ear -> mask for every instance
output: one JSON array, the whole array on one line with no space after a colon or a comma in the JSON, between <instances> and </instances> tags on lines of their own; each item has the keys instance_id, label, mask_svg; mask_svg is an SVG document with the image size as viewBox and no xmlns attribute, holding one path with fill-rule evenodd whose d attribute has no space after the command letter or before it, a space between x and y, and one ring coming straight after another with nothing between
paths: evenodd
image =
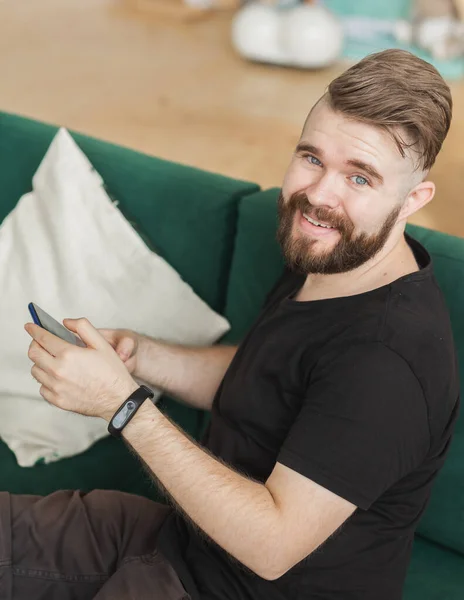
<instances>
[{"instance_id":1,"label":"ear","mask_svg":"<svg viewBox=\"0 0 464 600\"><path fill-rule=\"evenodd\" d=\"M434 197L436 188L434 183L430 181L423 181L414 187L409 193L404 203L399 215L398 220L406 219L429 203Z\"/></svg>"}]
</instances>

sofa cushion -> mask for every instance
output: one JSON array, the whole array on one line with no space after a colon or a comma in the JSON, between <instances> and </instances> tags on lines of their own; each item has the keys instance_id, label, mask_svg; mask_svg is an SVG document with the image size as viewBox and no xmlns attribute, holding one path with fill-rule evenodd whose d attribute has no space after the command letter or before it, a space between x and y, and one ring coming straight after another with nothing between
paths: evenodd
<instances>
[{"instance_id":1,"label":"sofa cushion","mask_svg":"<svg viewBox=\"0 0 464 600\"><path fill-rule=\"evenodd\" d=\"M464 557L459 554L416 536L413 549L412 557L404 589L403 600L461 600L463 596L464 584Z\"/></svg>"},{"instance_id":2,"label":"sofa cushion","mask_svg":"<svg viewBox=\"0 0 464 600\"><path fill-rule=\"evenodd\" d=\"M256 184L236 180L159 159L82 135L72 133L74 138L105 182L109 195L119 202L119 207L128 220L138 225L138 230L147 235L159 254L169 262L193 288L199 296L215 310L223 309L235 233L238 198L259 189ZM6 113L0 113L0 155L2 194L0 202L0 223L14 207L21 196L31 190L32 177L58 128Z\"/></svg>"},{"instance_id":3,"label":"sofa cushion","mask_svg":"<svg viewBox=\"0 0 464 600\"><path fill-rule=\"evenodd\" d=\"M98 328L128 328L168 342L200 346L214 344L229 328L226 320L207 305L163 258L148 249L107 196L101 178L67 131L62 128L56 135L33 178L33 192L24 195L0 227L0 329L10 344L0 348L0 436L14 452L21 466L33 466L41 457L50 462L85 451L97 440L108 435L107 424L103 419L87 417L64 411L43 401L39 393L39 387L30 374L31 364L26 352L31 339L23 328L25 320L24 309L32 299L59 321L66 316L84 315ZM154 389L155 399L160 397L162 391ZM22 276L11 277L11 272Z\"/></svg>"},{"instance_id":4,"label":"sofa cushion","mask_svg":"<svg viewBox=\"0 0 464 600\"><path fill-rule=\"evenodd\" d=\"M237 342L242 339L257 315L268 292L283 270L283 260L275 235L277 216L276 207L279 189L272 189L247 196L240 201L235 252L231 269L225 314L231 324L231 330L223 341ZM421 521L418 531L427 538L464 553L464 415L461 414L448 458L435 483L429 507ZM460 379L464 382L464 239L408 224L407 231L427 248L432 257L437 280L443 292L449 309L460 362Z\"/></svg>"}]
</instances>

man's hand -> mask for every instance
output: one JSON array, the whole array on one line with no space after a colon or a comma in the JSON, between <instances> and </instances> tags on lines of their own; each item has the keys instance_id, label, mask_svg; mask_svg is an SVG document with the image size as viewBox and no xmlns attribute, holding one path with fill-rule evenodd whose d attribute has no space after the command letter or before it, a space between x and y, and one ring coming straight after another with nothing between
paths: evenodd
<instances>
[{"instance_id":1,"label":"man's hand","mask_svg":"<svg viewBox=\"0 0 464 600\"><path fill-rule=\"evenodd\" d=\"M122 403L138 386L124 364L110 344L91 324L88 320L84 319L67 319L63 322L67 328L80 336L88 348L79 347L65 341L33 323L26 323L25 329L33 339L29 348L28 356L34 363L31 372L34 378L41 384L40 393L48 402L60 408L85 415L101 417L109 421Z\"/></svg>"},{"instance_id":2,"label":"man's hand","mask_svg":"<svg viewBox=\"0 0 464 600\"><path fill-rule=\"evenodd\" d=\"M134 331L126 329L97 329L101 334L109 343L124 363L130 374L134 374L137 367L137 354L139 347L139 335Z\"/></svg>"}]
</instances>

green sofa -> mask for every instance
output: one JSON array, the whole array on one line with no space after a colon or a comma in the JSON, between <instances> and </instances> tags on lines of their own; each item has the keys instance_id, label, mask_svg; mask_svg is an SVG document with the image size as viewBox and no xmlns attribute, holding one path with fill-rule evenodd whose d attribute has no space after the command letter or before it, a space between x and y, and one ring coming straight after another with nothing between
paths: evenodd
<instances>
[{"instance_id":1,"label":"green sofa","mask_svg":"<svg viewBox=\"0 0 464 600\"><path fill-rule=\"evenodd\" d=\"M239 342L255 318L266 294L282 271L283 263L275 238L277 189L261 191L255 183L239 181L148 156L78 134L72 135L105 181L110 195L119 201L119 208L150 246L166 259L211 307L225 315L233 326L221 343ZM419 526L404 596L405 600L462 600L464 596L464 417L461 416L448 460L437 480L430 503ZM58 489L117 489L159 499L159 493L135 458L121 441L108 438L97 443L83 454L48 465L39 464L31 468L20 468L10 450L0 440L0 489L16 493L46 494ZM0 223L14 207L20 196L30 190L32 177L56 131L56 127L0 112ZM464 240L410 225L408 231L428 248L434 259L436 276L448 302L460 358L461 378L464 374ZM195 438L201 438L209 415L179 404L164 396L158 406ZM28 318L27 307L24 307L25 322Z\"/></svg>"}]
</instances>

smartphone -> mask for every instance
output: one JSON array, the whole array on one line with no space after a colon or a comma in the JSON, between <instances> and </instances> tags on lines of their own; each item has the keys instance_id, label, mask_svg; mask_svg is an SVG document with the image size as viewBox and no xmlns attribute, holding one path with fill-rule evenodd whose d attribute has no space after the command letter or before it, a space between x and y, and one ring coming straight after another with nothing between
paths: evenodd
<instances>
[{"instance_id":1,"label":"smartphone","mask_svg":"<svg viewBox=\"0 0 464 600\"><path fill-rule=\"evenodd\" d=\"M35 303L30 303L28 306L33 322L53 334L68 342L81 347L86 347L85 343L77 336L49 315Z\"/></svg>"}]
</instances>

